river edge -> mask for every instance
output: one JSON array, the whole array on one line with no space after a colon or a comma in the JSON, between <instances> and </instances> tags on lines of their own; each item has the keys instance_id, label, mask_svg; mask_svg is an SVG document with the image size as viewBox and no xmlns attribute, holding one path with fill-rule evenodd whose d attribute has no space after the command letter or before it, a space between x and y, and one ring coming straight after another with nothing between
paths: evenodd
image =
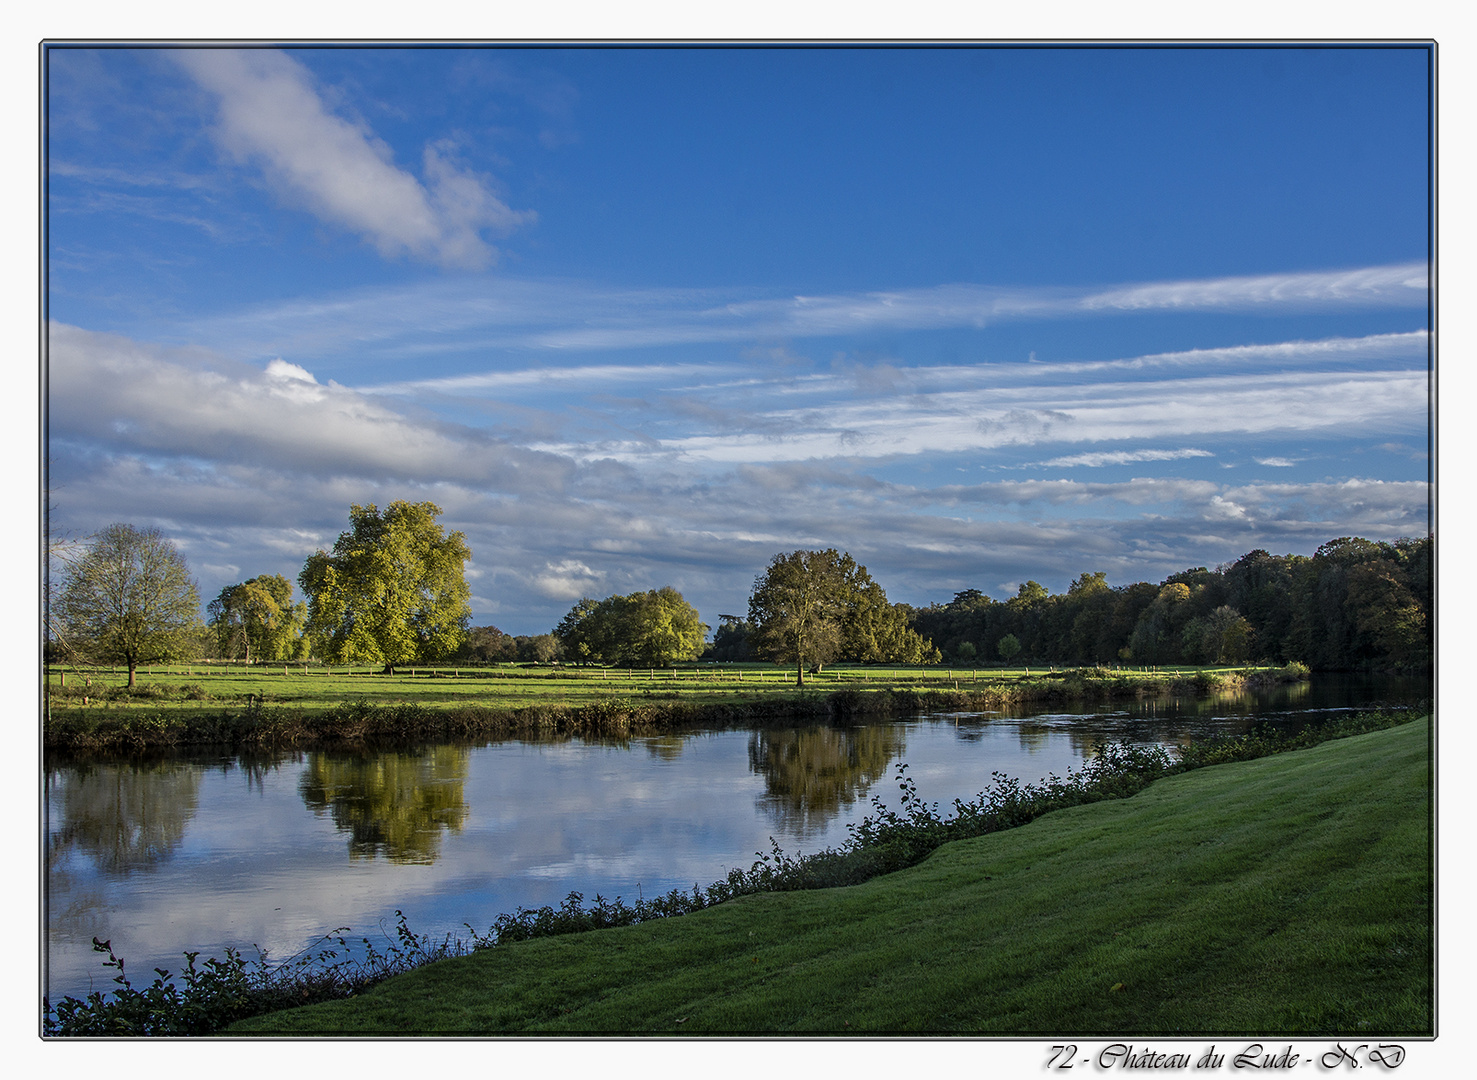
<instances>
[{"instance_id":1,"label":"river edge","mask_svg":"<svg viewBox=\"0 0 1477 1080\"><path fill-rule=\"evenodd\" d=\"M151 711L103 712L57 710L43 719L43 744L46 752L70 755L118 755L209 747L230 750L258 750L381 747L433 741L540 736L627 737L662 734L699 726L723 726L797 718L842 721L861 717L943 711L983 711L1009 705L1074 701L1097 703L1175 695L1198 695L1308 680L1309 670L1299 663L1280 668L1235 672L1153 673L1121 672L1103 668L1079 669L950 689L901 686L814 691L798 689L755 696L737 694L718 701L677 690L607 698L589 705L538 704L512 708L482 705L436 708L418 704L348 701L326 708L275 706L249 701L244 707L193 715Z\"/></svg>"},{"instance_id":2,"label":"river edge","mask_svg":"<svg viewBox=\"0 0 1477 1080\"><path fill-rule=\"evenodd\" d=\"M1108 766L1102 775L1090 780L1086 774L1067 784L1031 785L1023 791L1003 791L990 800L994 811L984 817L977 814L960 814L958 820L951 822L938 819L935 814L892 816L887 832L899 831L896 839L911 839L903 846L912 849L917 841L929 840L894 867L873 866L870 873L861 874L862 879L883 875L920 861L936 848L954 839L962 839L1002 830L1013 834L1015 827L1044 816L1055 816L1051 811L1090 802L1122 802L1127 796L1171 775L1188 771L1198 771L1208 765L1225 764L1270 756L1284 756L1288 750L1305 750L1330 740L1340 742L1349 736L1368 733L1391 727L1403 727L1420 717L1385 713L1363 714L1331 723L1320 730L1311 729L1294 736L1280 736L1270 733L1256 733L1215 740L1197 747L1195 752L1188 755L1182 749L1177 767L1161 754L1132 754L1133 759ZM234 990L221 999L213 982L196 986L191 981L191 988L181 1000L170 993L168 1003L159 998L160 984L144 992L135 990L119 994L116 1003L106 1003L97 995L86 1004L68 999L70 1003L63 1011L69 1018L60 1028L48 1031L47 1035L204 1034L218 1031L220 1024L230 1022L231 1014L240 1017L269 1012L284 1005L302 1003L304 998L311 1000L328 1000L345 996L354 997L392 972L387 970L359 985L360 979L351 979L355 986L339 985L342 968L311 975L305 971L281 971L268 978L268 972L248 973L235 956L241 974L254 984L260 979L262 985L253 987L252 1002L239 1000ZM520 912L524 917L513 921L520 925L501 925L508 921L501 918L495 926L499 945L520 941L529 936L563 935L604 926L624 926L631 922L649 922L653 918L661 919L686 912L657 910L663 902L646 901L649 911L626 911L603 904L584 912L562 909L557 914L552 910ZM855 883L829 880L838 868L829 864L836 859L836 852L826 856L806 857L797 860L783 859L781 865L770 866L766 859L764 869L757 863L751 874L767 878L776 872L787 879L797 874L809 879L818 872L828 880L773 882L754 882L761 892L785 891L793 896L795 889L819 897L828 894L839 897L832 889L823 894L811 891L829 884ZM1357 842L1361 860L1366 860L1369 836L1361 822L1369 820L1387 820L1389 815L1376 812L1374 819L1369 818L1367 769L1345 769L1335 770L1338 781L1351 789L1348 793L1356 796L1358 811L1354 822L1358 836L1351 838ZM440 949L439 955L424 954L418 957L402 955L400 949L391 949L398 961L410 968L422 967L436 959L466 954L460 949L450 953ZM1326 859L1315 867L1290 868L1294 878L1302 884L1293 892L1300 896L1306 895L1304 876L1312 869L1324 871ZM1066 900L1076 916L1081 898L1075 883L1081 868L1074 856L1071 895ZM1221 814L1213 813L1207 827L1219 837L1227 825ZM407 1034L413 1032L392 1026L378 1031L344 1031L339 1034ZM716 895L717 883L710 889L716 893L693 905L694 910L730 898ZM1428 727L1420 741L1426 745L1424 772L1429 773L1430 732ZM1183 849L1191 855L1217 849L1198 842ZM1279 845L1273 845L1279 857L1265 860L1269 866L1283 864L1286 854ZM1315 904L1321 928L1326 921L1326 899ZM1278 806L1277 818L1286 817L1286 800L1279 797L1271 801ZM1321 965L1328 959L1324 952L1314 948L1311 958ZM929 895L930 920L936 920L936 896ZM1366 890L1372 894L1384 894L1386 880L1377 873L1381 887ZM1405 916L1410 914L1410 904L1396 904L1393 909ZM326 1034L330 1032L320 1029L291 1031L292 1034ZM1290 889L1284 883L1275 890L1281 900ZM1294 820L1292 824L1304 843L1303 825ZM1245 868L1236 863L1234 876L1238 883ZM477 940L477 953L494 941ZM1428 938L1431 930L1428 924L1417 936ZM1026 859L1028 871L1038 860L1038 856ZM887 850L897 846L891 842L883 842L880 850ZM1114 926L1121 924L1121 913L1113 913ZM504 934L521 927L534 933L518 933ZM546 916L559 925L542 926ZM419 944L436 945L428 940L423 943L417 940L415 952L420 952ZM1028 796L1029 807L1019 802L1022 795ZM1422 969L1429 979L1429 958ZM1039 882L1041 875L1037 873L1030 876L1033 883ZM332 986L321 982L328 973L336 976L327 980ZM1383 771L1389 763L1381 758L1382 765L1375 772ZM1294 790L1301 792L1305 784L1294 784ZM1214 988L1219 995L1223 989L1218 981ZM1386 986L1377 997L1388 997ZM1406 843L1395 846L1402 850L1412 846ZM1429 1024L1429 1002L1426 1003L1426 1020ZM1147 986L1150 980L1131 980L1136 985L1141 981ZM505 950L495 947L492 952L502 954ZM1319 813L1316 818L1322 824L1324 814ZM1303 758L1303 754L1292 754L1290 758ZM628 1028L625 1033L635 1033L636 1028ZM694 889L694 901L701 900ZM282 984L280 977L287 978L287 985ZM1308 1019L1300 1014L1300 1024ZM880 833L874 840L885 840ZM628 918L611 918L623 914ZM1005 891L1013 894L1014 886ZM1141 800L1130 800L1136 806ZM411 1020L412 1028L420 1026ZM989 883L991 877L980 879ZM826 866L816 866L818 860ZM740 892L756 891L746 888ZM413 1033L431 1033L424 1030ZM866 855L860 851L853 854Z\"/></svg>"},{"instance_id":3,"label":"river edge","mask_svg":"<svg viewBox=\"0 0 1477 1080\"><path fill-rule=\"evenodd\" d=\"M707 919L627 926L554 943L520 939L400 974L367 994L259 1016L228 1027L226 1035L304 1036L675 1035L1046 1035L1127 1032L1218 1037L1248 1030L1297 1037L1427 1037L1434 1032L1435 921L1430 823L1431 717L1407 717L1393 724L1351 725L1329 739L1298 737L1276 749L1243 737L1184 770L1199 776L1162 776L1138 789L1156 794L1129 800L1121 790L1090 806L1043 807L1031 831L1013 827L933 848L926 862L864 888L788 891L721 906Z\"/></svg>"}]
</instances>

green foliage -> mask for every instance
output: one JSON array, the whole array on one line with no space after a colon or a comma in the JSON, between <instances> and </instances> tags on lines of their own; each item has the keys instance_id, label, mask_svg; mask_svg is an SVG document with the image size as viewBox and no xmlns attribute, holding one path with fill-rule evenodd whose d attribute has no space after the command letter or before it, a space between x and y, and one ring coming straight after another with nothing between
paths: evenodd
<instances>
[{"instance_id":1,"label":"green foliage","mask_svg":"<svg viewBox=\"0 0 1477 1080\"><path fill-rule=\"evenodd\" d=\"M1011 662L1015 656L1021 652L1021 643L1014 634L1008 634L1001 638L997 645L997 650L1002 660L1007 664Z\"/></svg>"},{"instance_id":2,"label":"green foliage","mask_svg":"<svg viewBox=\"0 0 1477 1080\"><path fill-rule=\"evenodd\" d=\"M718 662L745 662L754 658L754 653L749 640L754 627L746 618L730 615L720 615L720 624L714 632L712 644L704 654L702 658Z\"/></svg>"},{"instance_id":3,"label":"green foliage","mask_svg":"<svg viewBox=\"0 0 1477 1080\"><path fill-rule=\"evenodd\" d=\"M124 960L113 952L110 941L93 940L94 951L108 954L103 966L117 970L111 995L95 991L83 999L67 996L54 1006L44 1003L43 1033L49 1037L190 1036L212 1034L242 1018L317 1002L351 997L394 975L437 960L468 953L471 949L449 935L439 942L413 933L398 909L396 936L385 949L364 937L353 956L343 927L319 940L318 945L279 964L271 964L262 952L255 961L247 961L238 950L227 948L225 958L210 958L197 967L198 952L187 952L178 979L166 969L155 969L156 977L148 987L136 990L126 975Z\"/></svg>"},{"instance_id":4,"label":"green foliage","mask_svg":"<svg viewBox=\"0 0 1477 1080\"><path fill-rule=\"evenodd\" d=\"M457 659L485 663L493 663L511 661L517 659L517 645L515 639L493 626L469 627L462 645L457 652Z\"/></svg>"},{"instance_id":5,"label":"green foliage","mask_svg":"<svg viewBox=\"0 0 1477 1080\"><path fill-rule=\"evenodd\" d=\"M677 590L669 587L622 596L614 595L601 601L584 598L563 618L555 632L567 659L632 667L661 667L697 658L703 651L707 628L696 611Z\"/></svg>"},{"instance_id":6,"label":"green foliage","mask_svg":"<svg viewBox=\"0 0 1477 1080\"><path fill-rule=\"evenodd\" d=\"M210 623L216 634L218 655L225 657L244 656L246 662L295 660L306 656L307 642L301 633L307 617L307 605L292 602L292 584L280 575L263 575L226 588L206 607Z\"/></svg>"},{"instance_id":7,"label":"green foliage","mask_svg":"<svg viewBox=\"0 0 1477 1080\"><path fill-rule=\"evenodd\" d=\"M57 607L60 624L75 655L90 662L119 663L127 665L130 685L134 685L137 665L179 658L193 641L199 622L199 597L195 582L190 578L185 559L158 529L141 529L122 523L110 525L93 537L85 553L70 563Z\"/></svg>"},{"instance_id":8,"label":"green foliage","mask_svg":"<svg viewBox=\"0 0 1477 1080\"><path fill-rule=\"evenodd\" d=\"M1013 634L1026 661L1074 665L1120 661L1146 665L1269 663L1278 660L1303 660L1318 670L1380 669L1421 670L1432 665L1432 539L1379 542L1344 537L1324 545L1312 556L1275 556L1259 549L1213 571L1200 566L1173 574L1157 585L1145 581L1111 588L1102 572L1080 574L1064 594L1054 595L1030 580L1006 603L995 603L975 589L957 592L952 602L918 611L911 622L915 630L953 656L962 642L992 642Z\"/></svg>"},{"instance_id":9,"label":"green foliage","mask_svg":"<svg viewBox=\"0 0 1477 1080\"><path fill-rule=\"evenodd\" d=\"M315 654L329 662L372 662L391 666L413 661L428 662L451 656L460 647L470 613L463 565L472 555L461 532L446 534L436 520L442 511L435 504L395 501L381 514L375 505L350 507L351 529L339 536L331 554L320 550L309 557L298 580L308 602L307 632Z\"/></svg>"},{"instance_id":10,"label":"green foliage","mask_svg":"<svg viewBox=\"0 0 1477 1080\"><path fill-rule=\"evenodd\" d=\"M806 669L814 671L839 658L862 663L934 664L942 659L937 647L911 627L912 611L904 605L890 605L883 590L849 554L829 549L822 551L799 550L774 556L767 570L756 579L749 603L750 643L759 654L780 663L795 664L798 683L803 685Z\"/></svg>"},{"instance_id":11,"label":"green foliage","mask_svg":"<svg viewBox=\"0 0 1477 1080\"><path fill-rule=\"evenodd\" d=\"M767 571L757 578L749 602L749 621L754 627L750 640L759 654L781 663L794 663L801 685L806 667L828 663L840 654L843 641L842 622L846 614L856 568L854 561L832 549L824 551L798 551L774 556Z\"/></svg>"}]
</instances>

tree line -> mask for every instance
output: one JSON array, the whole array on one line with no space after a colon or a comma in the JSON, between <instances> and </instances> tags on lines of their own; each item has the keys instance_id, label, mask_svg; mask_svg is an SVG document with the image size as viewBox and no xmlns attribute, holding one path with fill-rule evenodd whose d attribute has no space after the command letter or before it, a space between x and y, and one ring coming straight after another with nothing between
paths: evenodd
<instances>
[{"instance_id":1,"label":"tree line","mask_svg":"<svg viewBox=\"0 0 1477 1080\"><path fill-rule=\"evenodd\" d=\"M1060 595L1030 580L1001 602L974 588L923 609L889 602L883 589L848 553L830 549L778 553L754 581L746 615L722 615L711 640L698 612L671 586L620 596L580 599L549 634L512 637L491 626L472 627L464 564L472 557L463 534L442 529L436 504L396 501L382 511L374 505L350 507L350 525L331 549L310 555L297 579L303 600L282 575L260 575L222 589L201 618L198 590L181 553L157 530L116 523L96 534L81 553L65 555L61 588L46 622L48 654L89 662L123 663L132 686L139 664L209 656L265 663L302 660L383 665L442 662L553 662L656 667L692 660L734 661L765 659L794 667L797 683L829 663L976 664L984 662L1193 664L1299 660L1321 669L1430 667L1433 599L1431 538L1385 542L1340 537L1308 557L1253 551L1230 565L1184 570L1159 582L1110 587L1103 572L1083 573Z\"/></svg>"},{"instance_id":2,"label":"tree line","mask_svg":"<svg viewBox=\"0 0 1477 1080\"><path fill-rule=\"evenodd\" d=\"M1432 661L1433 567L1431 538L1387 542L1345 537L1323 544L1312 556L1274 555L1259 549L1212 570L1201 567L1175 573L1156 585L1144 582L1111 588L1102 573L1082 573L1063 594L1054 595L1032 580L1020 586L1017 595L999 602L973 588L957 593L952 601L913 612L913 626L953 661L1011 659L1049 663L1207 664L1297 660L1323 670L1430 668Z\"/></svg>"}]
</instances>

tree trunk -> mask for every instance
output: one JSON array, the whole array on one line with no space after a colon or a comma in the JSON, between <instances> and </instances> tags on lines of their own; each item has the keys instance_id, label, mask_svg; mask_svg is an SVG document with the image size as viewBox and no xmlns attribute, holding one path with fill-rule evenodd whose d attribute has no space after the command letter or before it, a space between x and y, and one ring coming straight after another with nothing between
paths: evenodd
<instances>
[{"instance_id":1,"label":"tree trunk","mask_svg":"<svg viewBox=\"0 0 1477 1080\"><path fill-rule=\"evenodd\" d=\"M136 662L130 661L128 665L128 687L133 689L136 685L136 670L137 666Z\"/></svg>"},{"instance_id":2,"label":"tree trunk","mask_svg":"<svg viewBox=\"0 0 1477 1080\"><path fill-rule=\"evenodd\" d=\"M804 683L804 666L803 657L797 659L797 685L803 687Z\"/></svg>"}]
</instances>

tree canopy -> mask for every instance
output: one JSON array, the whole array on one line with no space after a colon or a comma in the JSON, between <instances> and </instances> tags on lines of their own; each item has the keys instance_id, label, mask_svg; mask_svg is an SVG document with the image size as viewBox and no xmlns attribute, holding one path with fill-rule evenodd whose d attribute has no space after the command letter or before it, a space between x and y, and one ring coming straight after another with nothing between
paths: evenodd
<instances>
[{"instance_id":1,"label":"tree canopy","mask_svg":"<svg viewBox=\"0 0 1477 1080\"><path fill-rule=\"evenodd\" d=\"M585 662L654 667L697 658L703 650L707 628L696 611L677 590L668 587L624 596L615 595L600 601L582 598L563 619L555 631L567 659Z\"/></svg>"},{"instance_id":2,"label":"tree canopy","mask_svg":"<svg viewBox=\"0 0 1477 1080\"><path fill-rule=\"evenodd\" d=\"M431 502L394 501L381 513L375 505L350 507L350 530L340 535L331 553L320 550L308 559L298 580L308 602L307 632L316 655L331 662L372 662L392 666L412 661L433 661L452 655L462 643L465 627L470 618L469 591L464 578L464 564L472 555L461 532L446 534L437 521L442 509Z\"/></svg>"},{"instance_id":3,"label":"tree canopy","mask_svg":"<svg viewBox=\"0 0 1477 1080\"><path fill-rule=\"evenodd\" d=\"M157 528L142 529L116 522L93 536L84 554L70 563L58 603L60 622L75 653L94 662L122 663L127 666L129 686L135 686L138 664L171 660L183 656L200 624L198 589L180 552Z\"/></svg>"},{"instance_id":4,"label":"tree canopy","mask_svg":"<svg viewBox=\"0 0 1477 1080\"><path fill-rule=\"evenodd\" d=\"M884 591L850 555L831 549L820 551L800 550L776 555L765 572L756 579L749 606L752 645L761 654L781 663L795 663L798 683L803 685L806 667L814 669L841 657L860 662L927 663L939 660L938 651L910 627L911 609L888 603Z\"/></svg>"},{"instance_id":5,"label":"tree canopy","mask_svg":"<svg viewBox=\"0 0 1477 1080\"><path fill-rule=\"evenodd\" d=\"M308 642L300 634L306 618L306 604L292 602L292 584L282 575L262 575L227 587L206 607L209 621L217 636L217 647L221 656L230 658L242 652L247 663L300 658Z\"/></svg>"},{"instance_id":6,"label":"tree canopy","mask_svg":"<svg viewBox=\"0 0 1477 1080\"><path fill-rule=\"evenodd\" d=\"M1111 588L1101 573L1081 574L1064 594L1053 595L1036 582L1025 582L1016 596L1001 604L972 589L959 592L950 604L936 604L915 613L912 626L953 658L962 658L961 645L1015 638L1025 661L1079 663L1122 661L1145 664L1234 663L1255 660L1304 662L1319 670L1430 668L1433 606L1432 537L1378 541L1345 537L1323 544L1312 556L1274 555L1260 549L1214 569L1195 567L1170 575L1159 586L1145 581Z\"/></svg>"}]
</instances>

